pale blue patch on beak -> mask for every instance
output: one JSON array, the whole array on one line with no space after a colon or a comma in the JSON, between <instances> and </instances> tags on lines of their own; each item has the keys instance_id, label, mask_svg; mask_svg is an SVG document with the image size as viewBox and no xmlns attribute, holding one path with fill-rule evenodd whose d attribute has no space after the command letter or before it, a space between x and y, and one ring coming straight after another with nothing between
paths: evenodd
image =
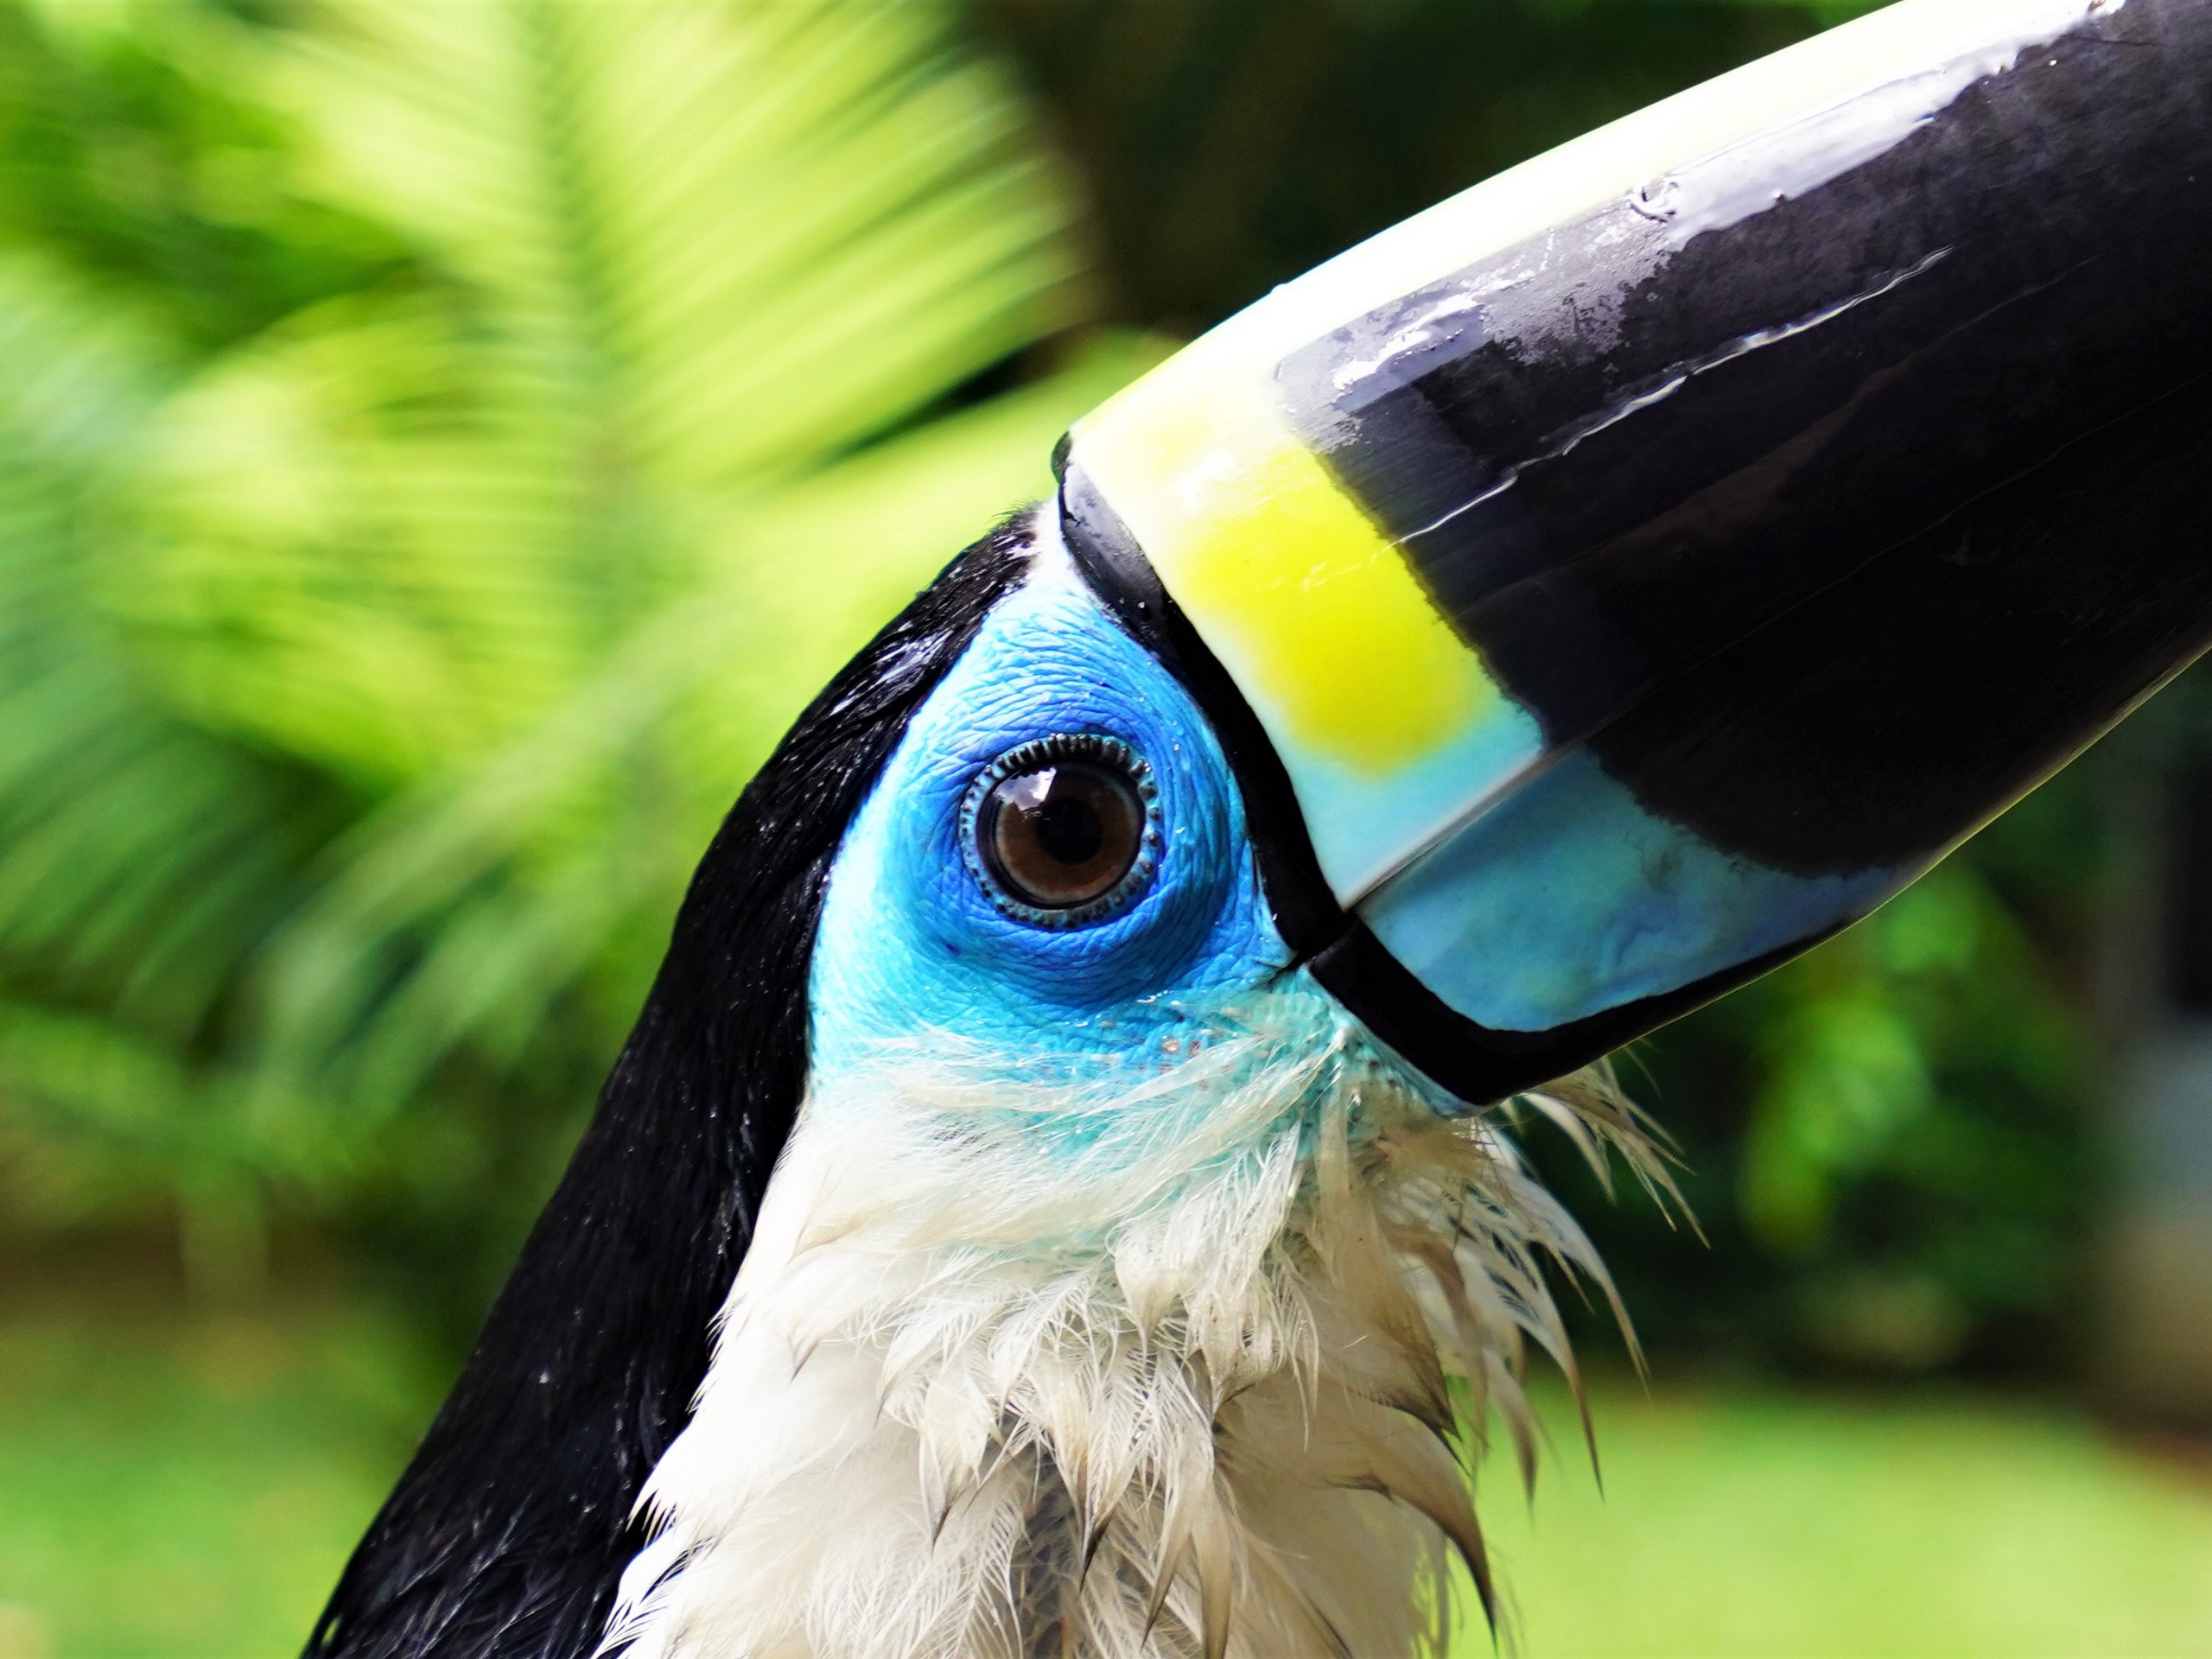
<instances>
[{"instance_id":1,"label":"pale blue patch on beak","mask_svg":"<svg viewBox=\"0 0 2212 1659\"><path fill-rule=\"evenodd\" d=\"M1844 874L1802 878L1720 851L1689 831L1650 815L1586 752L1574 751L1522 785L1386 882L1357 911L1387 949L1452 1009L1494 1030L1539 1033L1677 988L1820 934L1863 913L1920 872L1886 867Z\"/></svg>"},{"instance_id":2,"label":"pale blue patch on beak","mask_svg":"<svg viewBox=\"0 0 2212 1659\"><path fill-rule=\"evenodd\" d=\"M1297 794L1316 858L1338 901L1345 903L1387 881L1386 874L1428 836L1431 827L1465 815L1470 801L1511 788L1516 777L1541 761L1543 736L1534 717L1501 696L1484 719L1417 760L1388 771L1350 765L1288 737L1278 737L1277 747Z\"/></svg>"}]
</instances>

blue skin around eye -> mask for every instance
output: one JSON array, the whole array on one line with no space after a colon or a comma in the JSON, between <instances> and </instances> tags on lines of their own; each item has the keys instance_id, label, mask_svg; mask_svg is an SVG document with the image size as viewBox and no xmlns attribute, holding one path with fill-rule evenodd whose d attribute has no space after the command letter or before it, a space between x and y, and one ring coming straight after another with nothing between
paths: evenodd
<instances>
[{"instance_id":1,"label":"blue skin around eye","mask_svg":"<svg viewBox=\"0 0 2212 1659\"><path fill-rule=\"evenodd\" d=\"M843 1067L884 1046L948 1033L1078 1074L1179 1033L1195 1008L1272 979L1289 963L1262 897L1239 798L1212 731L1172 676L1122 630L1063 563L1043 557L1029 581L1002 601L923 707L854 822L831 871L811 967L812 1059L818 1071ZM1038 928L1002 912L978 883L958 841L962 803L976 775L1006 750L1041 737L1083 732L1121 738L1149 763L1157 795L1158 868L1145 887L1109 917L1065 931Z\"/></svg>"}]
</instances>

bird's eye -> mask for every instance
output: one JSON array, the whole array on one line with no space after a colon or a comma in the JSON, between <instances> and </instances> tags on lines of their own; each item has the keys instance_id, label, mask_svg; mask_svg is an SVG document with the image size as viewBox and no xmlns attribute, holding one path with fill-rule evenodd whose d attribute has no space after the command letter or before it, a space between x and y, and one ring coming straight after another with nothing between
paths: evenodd
<instances>
[{"instance_id":1,"label":"bird's eye","mask_svg":"<svg viewBox=\"0 0 2212 1659\"><path fill-rule=\"evenodd\" d=\"M1078 926L1113 912L1143 887L1157 861L1156 799L1148 766L1126 742L1098 734L1060 734L1020 745L995 760L971 785L962 813L962 836L971 868L1000 907L1020 920L1053 930Z\"/></svg>"}]
</instances>

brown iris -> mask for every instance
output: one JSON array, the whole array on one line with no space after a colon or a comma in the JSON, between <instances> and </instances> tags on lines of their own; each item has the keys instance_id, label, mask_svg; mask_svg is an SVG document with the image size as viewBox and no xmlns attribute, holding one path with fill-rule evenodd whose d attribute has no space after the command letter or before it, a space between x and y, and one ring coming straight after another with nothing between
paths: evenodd
<instances>
[{"instance_id":1,"label":"brown iris","mask_svg":"<svg viewBox=\"0 0 2212 1659\"><path fill-rule=\"evenodd\" d=\"M1006 909L1039 925L1062 927L1096 918L1131 893L1150 868L1149 780L1141 760L1117 740L1086 735L1044 740L1008 753L978 779L970 811L970 844Z\"/></svg>"}]
</instances>

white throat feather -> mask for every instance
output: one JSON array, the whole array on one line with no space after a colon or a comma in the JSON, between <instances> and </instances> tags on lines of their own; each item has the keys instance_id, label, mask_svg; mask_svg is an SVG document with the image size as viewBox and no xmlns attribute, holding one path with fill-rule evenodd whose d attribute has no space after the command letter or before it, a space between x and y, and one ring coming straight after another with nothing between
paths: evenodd
<instances>
[{"instance_id":1,"label":"white throat feather","mask_svg":"<svg viewBox=\"0 0 2212 1659\"><path fill-rule=\"evenodd\" d=\"M694 1420L656 1467L642 1500L658 1530L626 1575L602 1649L651 1659L1321 1659L1440 1651L1447 1638L1449 1555L1463 1558L1488 1599L1487 1568L1466 1478L1494 1409L1533 1468L1532 1422L1521 1381L1526 1338L1576 1370L1543 1271L1548 1262L1611 1287L1582 1231L1523 1166L1496 1114L1455 1115L1310 986L1211 1014L1203 1039L1165 1045L1155 1066L1077 1081L1026 1077L1001 1053L897 1052L813 1086L728 1300ZM1597 1068L1522 1100L1563 1127L1601 1170L1611 1147L1648 1185L1672 1191L1643 1122Z\"/></svg>"}]
</instances>

